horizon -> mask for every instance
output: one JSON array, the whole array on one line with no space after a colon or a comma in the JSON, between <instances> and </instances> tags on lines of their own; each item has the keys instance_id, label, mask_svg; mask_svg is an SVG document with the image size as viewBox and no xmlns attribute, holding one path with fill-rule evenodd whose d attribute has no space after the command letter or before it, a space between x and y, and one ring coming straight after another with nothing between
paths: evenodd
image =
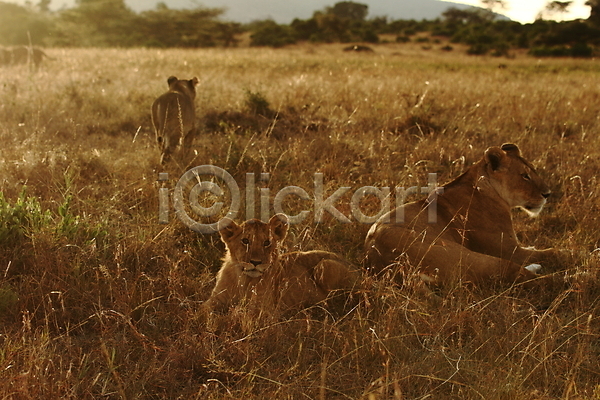
<instances>
[{"instance_id":1,"label":"horizon","mask_svg":"<svg viewBox=\"0 0 600 400\"><path fill-rule=\"evenodd\" d=\"M514 21L525 24L534 22L544 10L547 0L530 0L526 2L522 2L517 0L505 0L505 9L495 9L494 11L507 17ZM551 15L543 14L544 19L563 21L579 19L586 19L590 16L591 7L585 5L585 0L578 0L572 2L568 13ZM205 0L200 2L193 0L188 1L190 6L200 5L210 8L215 8L222 7L223 0ZM70 8L75 6L75 0L54 0L50 3L52 10L59 10L63 8ZM125 3L134 10L138 12L155 8L155 6L162 1L156 0L153 5L132 7L132 0L125 0ZM482 7L481 0L453 0L445 2ZM164 0L163 2L171 8L186 8L181 5L186 1L178 0ZM316 1L322 4L321 8L317 7L314 11L321 9L329 5L335 4L336 0L326 0L320 1ZM1 0L8 3L18 4L24 6L29 0ZM236 22L243 22L227 16L227 10L224 15L226 19ZM368 0L364 1L357 1L368 4ZM268 11L264 18L269 18ZM303 18L299 14L298 18ZM370 15L371 18L376 15Z\"/></svg>"},{"instance_id":2,"label":"horizon","mask_svg":"<svg viewBox=\"0 0 600 400\"><path fill-rule=\"evenodd\" d=\"M545 5L550 1L544 0L529 0L525 2L518 0L508 0L504 2L508 5L504 10L499 9L494 11L522 24L535 22L540 12L544 11ZM585 0L573 1L569 8L569 12L563 15L555 15L554 18L549 18L546 14L543 19L553 19L559 21L581 19L586 19L589 17L591 8L585 5ZM477 0L453 0L453 2L482 7L481 1Z\"/></svg>"}]
</instances>

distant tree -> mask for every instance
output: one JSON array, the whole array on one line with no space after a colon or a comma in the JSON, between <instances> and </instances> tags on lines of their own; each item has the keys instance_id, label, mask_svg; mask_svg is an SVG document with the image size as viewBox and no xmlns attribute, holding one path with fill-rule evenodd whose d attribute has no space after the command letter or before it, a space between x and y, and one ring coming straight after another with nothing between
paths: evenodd
<instances>
[{"instance_id":1,"label":"distant tree","mask_svg":"<svg viewBox=\"0 0 600 400\"><path fill-rule=\"evenodd\" d=\"M477 9L460 9L455 7L451 7L442 13L442 16L446 22L465 24L477 24L485 22L488 18L487 17L487 11L485 15Z\"/></svg>"},{"instance_id":2,"label":"distant tree","mask_svg":"<svg viewBox=\"0 0 600 400\"><path fill-rule=\"evenodd\" d=\"M319 28L316 18L312 18L307 20L294 19L290 25L294 33L295 38L298 40L311 40L315 37L318 36Z\"/></svg>"},{"instance_id":3,"label":"distant tree","mask_svg":"<svg viewBox=\"0 0 600 400\"><path fill-rule=\"evenodd\" d=\"M404 20L396 20L392 21L388 24L387 33L401 34L406 36L410 36L415 34L419 32L424 32L429 30L429 23L426 21Z\"/></svg>"},{"instance_id":4,"label":"distant tree","mask_svg":"<svg viewBox=\"0 0 600 400\"><path fill-rule=\"evenodd\" d=\"M227 22L222 23L218 22L216 29L216 41L224 47L228 47L237 45L238 41L235 35L242 33L241 24L232 22L227 23Z\"/></svg>"},{"instance_id":5,"label":"distant tree","mask_svg":"<svg viewBox=\"0 0 600 400\"><path fill-rule=\"evenodd\" d=\"M493 13L507 8L507 5L505 0L480 0L481 4L491 12Z\"/></svg>"},{"instance_id":6,"label":"distant tree","mask_svg":"<svg viewBox=\"0 0 600 400\"><path fill-rule=\"evenodd\" d=\"M279 25L275 22L271 20L267 20L257 23L251 36L251 46L262 46L281 47L286 45L295 43L295 38L292 30L289 26Z\"/></svg>"},{"instance_id":7,"label":"distant tree","mask_svg":"<svg viewBox=\"0 0 600 400\"><path fill-rule=\"evenodd\" d=\"M332 14L340 18L345 19L356 21L364 21L368 13L368 5L364 4L357 3L350 1L343 1L335 4L333 7L327 8L327 13Z\"/></svg>"},{"instance_id":8,"label":"distant tree","mask_svg":"<svg viewBox=\"0 0 600 400\"><path fill-rule=\"evenodd\" d=\"M562 13L566 13L573 2L574 1L551 1L546 5L546 9L549 11Z\"/></svg>"},{"instance_id":9,"label":"distant tree","mask_svg":"<svg viewBox=\"0 0 600 400\"><path fill-rule=\"evenodd\" d=\"M31 7L24 7L13 3L0 2L0 45L27 45L31 42L33 44L43 44L44 39L46 38L51 28L51 22L46 15L42 15L38 13Z\"/></svg>"},{"instance_id":10,"label":"distant tree","mask_svg":"<svg viewBox=\"0 0 600 400\"><path fill-rule=\"evenodd\" d=\"M546 5L544 9L541 13L541 15L547 14L551 18L555 16L567 14L569 8L573 2L571 1L549 1Z\"/></svg>"},{"instance_id":11,"label":"distant tree","mask_svg":"<svg viewBox=\"0 0 600 400\"><path fill-rule=\"evenodd\" d=\"M588 21L593 24L596 25L600 26L600 0L589 0L584 4L591 7L590 17L589 17Z\"/></svg>"},{"instance_id":12,"label":"distant tree","mask_svg":"<svg viewBox=\"0 0 600 400\"><path fill-rule=\"evenodd\" d=\"M40 0L40 2L38 4L39 10L45 13L50 11L49 4L50 6L51 0Z\"/></svg>"},{"instance_id":13,"label":"distant tree","mask_svg":"<svg viewBox=\"0 0 600 400\"><path fill-rule=\"evenodd\" d=\"M332 13L315 12L313 18L316 20L318 28L318 33L312 37L313 40L321 42L350 42L350 34L349 30L350 26L350 20L343 18L341 18Z\"/></svg>"},{"instance_id":14,"label":"distant tree","mask_svg":"<svg viewBox=\"0 0 600 400\"><path fill-rule=\"evenodd\" d=\"M296 19L292 22L291 26L294 37L298 40L309 40L315 42L343 42L360 41L374 43L379 41L379 33L391 33L389 24L386 17L378 18L369 21L365 20L368 13L368 5L357 3L350 1L337 2L333 7L327 7L323 10L315 11L312 18L305 21Z\"/></svg>"},{"instance_id":15,"label":"distant tree","mask_svg":"<svg viewBox=\"0 0 600 400\"><path fill-rule=\"evenodd\" d=\"M223 14L224 10L219 8L214 9L199 7L192 9L171 9L164 3L158 3L155 9L142 12L139 17L138 26L138 32L143 45L159 47L205 47L223 44L232 45L233 37L239 30L239 25L228 25L217 20L219 16Z\"/></svg>"},{"instance_id":16,"label":"distant tree","mask_svg":"<svg viewBox=\"0 0 600 400\"><path fill-rule=\"evenodd\" d=\"M353 34L358 36L359 40L363 42L374 43L378 43L379 41L379 37L375 29L368 27L363 27L363 28L353 31Z\"/></svg>"},{"instance_id":17,"label":"distant tree","mask_svg":"<svg viewBox=\"0 0 600 400\"><path fill-rule=\"evenodd\" d=\"M131 35L137 25L137 15L125 4L124 0L77 0L74 8L64 10L59 15L56 31L53 33L55 44L59 45L76 46L128 46L136 43L136 35Z\"/></svg>"},{"instance_id":18,"label":"distant tree","mask_svg":"<svg viewBox=\"0 0 600 400\"><path fill-rule=\"evenodd\" d=\"M373 18L368 21L368 26L372 29L378 32L385 33L387 33L388 22L388 18L384 16L382 17L377 17Z\"/></svg>"}]
</instances>

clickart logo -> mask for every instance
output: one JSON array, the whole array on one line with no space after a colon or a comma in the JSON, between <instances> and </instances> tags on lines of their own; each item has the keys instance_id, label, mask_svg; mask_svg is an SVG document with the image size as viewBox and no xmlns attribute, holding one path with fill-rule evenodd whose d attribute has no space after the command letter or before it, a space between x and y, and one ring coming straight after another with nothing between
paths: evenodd
<instances>
[{"instance_id":1,"label":"clickart logo","mask_svg":"<svg viewBox=\"0 0 600 400\"><path fill-rule=\"evenodd\" d=\"M392 190L388 187L363 186L353 191L351 187L340 187L326 198L324 192L324 177L322 173L315 173L313 186L310 191L298 186L286 186L272 196L270 187L257 187L257 178L254 173L246 173L245 192L241 191L237 182L225 169L211 165L203 165L192 168L183 174L173 189L171 202L169 189L164 187L159 189L159 223L168 223L171 209L174 209L176 217L192 230L205 234L217 232L223 225L220 221L224 218L234 219L244 217L248 219L255 218L257 191L260 211L258 218L267 222L272 212L286 214L290 224L297 224L307 221L312 213L312 223L323 223L325 212L341 223L350 223L354 221L365 224L373 223L380 219L388 223L404 223L404 216L402 212L396 212L394 220L390 220ZM424 187L413 186L406 189L398 186L394 188L395 208L401 206L409 195L419 193L428 194L428 219L431 224L437 222L437 195L442 194L443 188L437 186L437 174L431 172L428 176L428 185ZM283 206L286 200L295 198L313 206L291 215L286 213ZM360 208L361 201L369 196L375 196L379 202L379 211L373 215L366 215ZM345 195L351 193L349 203L350 215L344 214L335 206ZM269 181L270 174L262 172L259 176L259 182L265 186ZM168 173L159 173L159 181L166 182L169 178ZM245 199L245 215L240 215L243 195Z\"/></svg>"}]
</instances>

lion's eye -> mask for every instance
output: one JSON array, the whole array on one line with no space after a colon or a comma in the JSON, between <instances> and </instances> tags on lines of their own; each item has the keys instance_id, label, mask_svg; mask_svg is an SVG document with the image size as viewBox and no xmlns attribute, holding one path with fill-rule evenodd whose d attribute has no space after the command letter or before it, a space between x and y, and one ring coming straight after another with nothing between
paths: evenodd
<instances>
[{"instance_id":1,"label":"lion's eye","mask_svg":"<svg viewBox=\"0 0 600 400\"><path fill-rule=\"evenodd\" d=\"M270 240L266 240L264 243L264 247L269 247L271 245L271 241Z\"/></svg>"},{"instance_id":2,"label":"lion's eye","mask_svg":"<svg viewBox=\"0 0 600 400\"><path fill-rule=\"evenodd\" d=\"M531 180L531 178L529 174L525 173L521 174L522 178L527 181Z\"/></svg>"},{"instance_id":3,"label":"lion's eye","mask_svg":"<svg viewBox=\"0 0 600 400\"><path fill-rule=\"evenodd\" d=\"M242 244L247 245L250 243L249 239L245 238L244 238L241 240Z\"/></svg>"}]
</instances>

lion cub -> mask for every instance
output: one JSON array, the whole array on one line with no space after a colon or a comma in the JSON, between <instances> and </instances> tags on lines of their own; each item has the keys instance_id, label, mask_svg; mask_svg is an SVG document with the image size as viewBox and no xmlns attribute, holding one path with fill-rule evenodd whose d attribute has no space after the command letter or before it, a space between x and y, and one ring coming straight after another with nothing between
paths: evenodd
<instances>
[{"instance_id":1,"label":"lion cub","mask_svg":"<svg viewBox=\"0 0 600 400\"><path fill-rule=\"evenodd\" d=\"M166 163L179 145L185 156L191 145L192 140L195 127L195 107L194 103L196 95L195 87L198 83L198 79L195 77L189 80L180 80L174 76L170 76L167 81L170 90L157 98L152 105L152 120L156 135L156 139L161 149L161 164Z\"/></svg>"},{"instance_id":2,"label":"lion cub","mask_svg":"<svg viewBox=\"0 0 600 400\"><path fill-rule=\"evenodd\" d=\"M288 229L288 223L285 215L277 214L266 223L256 219L249 220L240 225L229 219L224 220L226 226L219 232L227 249L222 266L217 275L215 287L206 305L212 309L223 309L246 300L263 310L278 309L282 311L310 306L325 300L331 291L352 288L357 280L357 272L344 260L336 254L324 251L293 252L280 254L279 244L285 239Z\"/></svg>"}]
</instances>

